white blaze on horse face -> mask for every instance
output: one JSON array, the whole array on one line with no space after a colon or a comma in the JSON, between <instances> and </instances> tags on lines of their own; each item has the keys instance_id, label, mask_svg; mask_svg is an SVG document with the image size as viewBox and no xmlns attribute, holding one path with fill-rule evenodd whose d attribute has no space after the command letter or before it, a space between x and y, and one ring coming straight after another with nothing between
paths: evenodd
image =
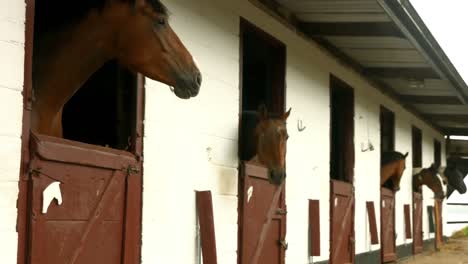
<instances>
[{"instance_id":1,"label":"white blaze on horse face","mask_svg":"<svg viewBox=\"0 0 468 264\"><path fill-rule=\"evenodd\" d=\"M441 183L445 185L447 184L447 180L446 182L447 178L446 179L445 175L437 173L436 174L436 175ZM441 186L442 187L442 191L445 192L443 188L445 187Z\"/></svg>"},{"instance_id":2,"label":"white blaze on horse face","mask_svg":"<svg viewBox=\"0 0 468 264\"><path fill-rule=\"evenodd\" d=\"M413 168L413 172L412 170L413 175L417 174L424 168L420 167L416 167L418 168Z\"/></svg>"},{"instance_id":3,"label":"white blaze on horse face","mask_svg":"<svg viewBox=\"0 0 468 264\"><path fill-rule=\"evenodd\" d=\"M448 182L448 179L446 175L444 173L446 167L440 167L438 170L438 174L441 179L442 179L442 182L445 186Z\"/></svg>"}]
</instances>

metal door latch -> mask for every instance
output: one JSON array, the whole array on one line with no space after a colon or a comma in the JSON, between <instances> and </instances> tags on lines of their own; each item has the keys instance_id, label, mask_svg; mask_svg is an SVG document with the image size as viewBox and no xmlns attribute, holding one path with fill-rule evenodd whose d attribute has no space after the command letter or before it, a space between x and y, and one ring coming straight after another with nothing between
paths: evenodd
<instances>
[{"instance_id":1,"label":"metal door latch","mask_svg":"<svg viewBox=\"0 0 468 264\"><path fill-rule=\"evenodd\" d=\"M283 239L278 241L281 247L285 250L289 249L288 248L288 243Z\"/></svg>"},{"instance_id":2,"label":"metal door latch","mask_svg":"<svg viewBox=\"0 0 468 264\"><path fill-rule=\"evenodd\" d=\"M278 215L286 215L287 214L287 210L281 208L277 208L276 213Z\"/></svg>"}]
</instances>

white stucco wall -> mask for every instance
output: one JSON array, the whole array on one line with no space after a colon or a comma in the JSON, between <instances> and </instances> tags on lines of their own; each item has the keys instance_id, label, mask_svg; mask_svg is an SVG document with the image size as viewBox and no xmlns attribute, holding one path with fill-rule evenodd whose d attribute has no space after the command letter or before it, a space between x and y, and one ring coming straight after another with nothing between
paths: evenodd
<instances>
[{"instance_id":1,"label":"white stucco wall","mask_svg":"<svg viewBox=\"0 0 468 264\"><path fill-rule=\"evenodd\" d=\"M23 107L22 98L24 61L25 3L22 1L0 1L0 58L1 58L0 69L0 168L0 256L2 256L2 263L16 263L17 255L17 241L16 224L17 214L16 203L18 195L18 184L21 153L21 135Z\"/></svg>"},{"instance_id":2,"label":"white stucco wall","mask_svg":"<svg viewBox=\"0 0 468 264\"><path fill-rule=\"evenodd\" d=\"M215 221L219 263L237 263L237 183L238 171L237 144L239 101L239 16L243 16L287 45L287 105L293 109L288 124L290 138L288 143L287 164L287 204L288 210L286 263L308 263L307 214L307 199L319 199L321 212L321 256L312 260L319 261L329 259L329 77L330 71L355 89L355 176L356 214L355 218L356 254L381 248L379 245L371 246L365 201L374 201L378 226L380 231L379 191L380 149L379 105L382 104L396 113L396 150L411 153L411 123L422 129L424 138L423 155L424 166L428 166L432 160L432 138L436 137L443 143L442 137L411 114L372 87L365 79L342 65L315 45L303 39L245 0L194 1L174 0L166 2L172 14L171 25L199 63L204 80L200 95L187 101L176 98L165 85L148 80L146 86L146 98L143 233L143 263L197 263L195 190L211 190L213 194ZM412 242L404 239L403 204L411 204L411 155L409 155L400 190L397 194L396 211L397 245ZM375 151L361 153L360 144L369 140L374 145ZM302 120L307 129L299 134L296 127L298 118Z\"/></svg>"}]
</instances>

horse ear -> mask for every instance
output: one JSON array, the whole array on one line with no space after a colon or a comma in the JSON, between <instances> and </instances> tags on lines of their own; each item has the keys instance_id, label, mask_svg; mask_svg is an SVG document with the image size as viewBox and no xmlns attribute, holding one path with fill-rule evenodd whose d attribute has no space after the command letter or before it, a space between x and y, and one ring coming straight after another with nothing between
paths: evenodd
<instances>
[{"instance_id":1,"label":"horse ear","mask_svg":"<svg viewBox=\"0 0 468 264\"><path fill-rule=\"evenodd\" d=\"M257 113L260 120L264 120L268 119L268 113L267 108L265 104L260 104L258 108L258 112Z\"/></svg>"},{"instance_id":2,"label":"horse ear","mask_svg":"<svg viewBox=\"0 0 468 264\"><path fill-rule=\"evenodd\" d=\"M142 7L146 5L146 0L131 0L132 3L133 1L134 6L138 8L138 7Z\"/></svg>"},{"instance_id":3,"label":"horse ear","mask_svg":"<svg viewBox=\"0 0 468 264\"><path fill-rule=\"evenodd\" d=\"M404 156L405 159L408 155L409 153L410 152L406 152Z\"/></svg>"},{"instance_id":4,"label":"horse ear","mask_svg":"<svg viewBox=\"0 0 468 264\"><path fill-rule=\"evenodd\" d=\"M285 120L288 118L291 112L292 109L291 106L287 112L283 114L282 119Z\"/></svg>"}]
</instances>

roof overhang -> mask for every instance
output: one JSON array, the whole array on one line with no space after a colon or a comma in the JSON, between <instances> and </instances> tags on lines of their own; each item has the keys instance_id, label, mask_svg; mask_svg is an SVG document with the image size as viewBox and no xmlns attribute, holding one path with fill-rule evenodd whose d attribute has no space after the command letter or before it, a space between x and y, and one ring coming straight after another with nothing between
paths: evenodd
<instances>
[{"instance_id":1,"label":"roof overhang","mask_svg":"<svg viewBox=\"0 0 468 264\"><path fill-rule=\"evenodd\" d=\"M261 6L303 36L316 42L375 84L376 88L395 99L407 109L446 135L468 135L468 87L460 75L430 32L414 8L408 0L249 0L254 3Z\"/></svg>"}]
</instances>

